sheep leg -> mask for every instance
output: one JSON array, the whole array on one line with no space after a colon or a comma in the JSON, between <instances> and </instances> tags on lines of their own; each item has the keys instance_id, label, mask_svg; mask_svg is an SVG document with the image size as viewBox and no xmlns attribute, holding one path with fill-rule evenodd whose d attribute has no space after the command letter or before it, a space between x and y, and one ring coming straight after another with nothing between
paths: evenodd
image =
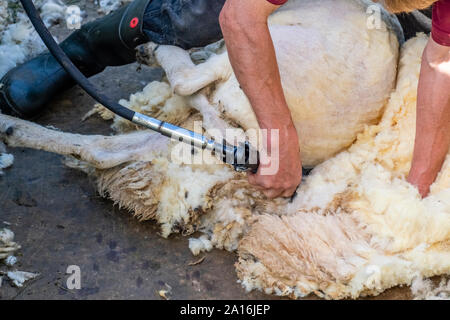
<instances>
[{"instance_id":1,"label":"sheep leg","mask_svg":"<svg viewBox=\"0 0 450 320\"><path fill-rule=\"evenodd\" d=\"M14 147L24 147L51 152L63 155L73 156L82 161L86 162L99 169L105 169L114 167L122 163L133 161L150 161L159 155L167 154L168 150L168 144L170 140L156 133L148 131L141 131L123 135L112 136L72 134L49 129L33 123L16 118L0 114L0 140L2 140L8 145Z\"/></svg>"},{"instance_id":2,"label":"sheep leg","mask_svg":"<svg viewBox=\"0 0 450 320\"><path fill-rule=\"evenodd\" d=\"M207 134L217 139L225 139L230 143L233 144L235 143L235 138L238 141L245 141L245 132L241 129L226 122L222 117L217 105L211 103L207 98L205 94L201 92L189 98L189 102L192 107L197 110L202 114L203 120L202 126L207 132ZM229 131L227 135L227 129L231 129L234 131ZM229 141L229 139L234 139Z\"/></svg>"},{"instance_id":3,"label":"sheep leg","mask_svg":"<svg viewBox=\"0 0 450 320\"><path fill-rule=\"evenodd\" d=\"M159 46L154 53L157 61L165 71L168 79L175 93L184 96L189 96L204 88L213 82L222 79L226 79L230 77L232 73L232 69L228 59L228 54L226 53L211 56L206 62L196 65L193 63L188 52L178 47L172 46Z\"/></svg>"},{"instance_id":4,"label":"sheep leg","mask_svg":"<svg viewBox=\"0 0 450 320\"><path fill-rule=\"evenodd\" d=\"M192 107L197 110L202 114L203 119L203 123L202 127L207 130L215 129L221 131L219 132L225 133L226 128L231 127L220 117L220 113L216 106L212 105L204 94L200 93L189 98L189 102Z\"/></svg>"}]
</instances>

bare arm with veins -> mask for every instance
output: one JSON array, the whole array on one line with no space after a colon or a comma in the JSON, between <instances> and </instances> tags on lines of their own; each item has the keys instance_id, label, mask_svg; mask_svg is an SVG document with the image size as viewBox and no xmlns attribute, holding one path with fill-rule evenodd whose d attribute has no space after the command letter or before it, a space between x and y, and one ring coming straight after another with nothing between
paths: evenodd
<instances>
[{"instance_id":1,"label":"bare arm with veins","mask_svg":"<svg viewBox=\"0 0 450 320\"><path fill-rule=\"evenodd\" d=\"M450 47L440 45L431 38L424 52L418 90L416 135L415 146L412 164L408 179L409 182L418 187L420 193L423 197L427 196L430 190L430 186L436 178L442 166L449 149L450 143Z\"/></svg>"},{"instance_id":2,"label":"bare arm with veins","mask_svg":"<svg viewBox=\"0 0 450 320\"><path fill-rule=\"evenodd\" d=\"M267 22L269 15L279 7L265 0L227 0L220 16L220 22L227 47L229 58L236 76L243 90L247 96L255 113L261 129L268 129L267 143L268 159L264 159L267 163L260 166L258 173L249 175L249 182L254 185L259 186L268 197L273 198L281 196L288 197L292 195L301 181L302 173L298 136L291 117L282 88L280 76L274 48ZM262 174L263 168L275 165L278 169L274 174L266 175ZM279 131L279 139L271 138L271 133L274 129ZM270 154L270 150L279 150L278 154Z\"/></svg>"}]
</instances>

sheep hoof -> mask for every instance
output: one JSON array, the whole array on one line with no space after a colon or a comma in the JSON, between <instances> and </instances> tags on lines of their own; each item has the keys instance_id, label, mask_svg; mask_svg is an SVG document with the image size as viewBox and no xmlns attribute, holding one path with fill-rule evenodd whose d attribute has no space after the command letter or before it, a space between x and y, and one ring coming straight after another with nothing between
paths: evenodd
<instances>
[{"instance_id":1,"label":"sheep hoof","mask_svg":"<svg viewBox=\"0 0 450 320\"><path fill-rule=\"evenodd\" d=\"M14 132L14 128L11 126L7 128L5 132L6 136L11 136Z\"/></svg>"}]
</instances>

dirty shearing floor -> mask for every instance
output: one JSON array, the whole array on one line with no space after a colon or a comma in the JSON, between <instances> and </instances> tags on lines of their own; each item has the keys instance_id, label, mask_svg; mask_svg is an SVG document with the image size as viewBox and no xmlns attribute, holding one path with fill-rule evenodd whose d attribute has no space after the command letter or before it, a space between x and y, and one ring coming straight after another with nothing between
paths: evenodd
<instances>
[{"instance_id":1,"label":"dirty shearing floor","mask_svg":"<svg viewBox=\"0 0 450 320\"><path fill-rule=\"evenodd\" d=\"M63 166L60 156L40 151L25 149L8 149L15 157L15 163L0 179L0 228L8 227L15 232L17 241L22 245L19 257L18 269L37 273L41 275L20 289L12 287L5 280L0 290L0 299L161 299L157 292L171 285L173 299L270 299L274 298L257 292L247 294L238 283L234 268L235 254L217 250L208 253L203 263L195 266L187 266L196 259L188 249L188 239L180 236L173 236L165 240L158 235L158 226L151 222L140 223L131 217L129 213L114 206L112 202L98 196L91 181L85 174ZM95 116L82 123L81 118L95 102L77 87L54 99L46 112L34 121L42 125L51 125L65 131L87 134L110 134L109 124ZM136 73L137 64L121 67L109 69L92 79L103 92L113 99L128 98L129 94L140 90L148 81L160 79L162 70L145 67ZM81 290L66 290L67 270L68 265L78 265L81 270ZM394 288L377 297L385 299L411 299L409 288ZM58 26L51 31L61 38L68 34ZM94 12L90 18L96 17Z\"/></svg>"}]
</instances>

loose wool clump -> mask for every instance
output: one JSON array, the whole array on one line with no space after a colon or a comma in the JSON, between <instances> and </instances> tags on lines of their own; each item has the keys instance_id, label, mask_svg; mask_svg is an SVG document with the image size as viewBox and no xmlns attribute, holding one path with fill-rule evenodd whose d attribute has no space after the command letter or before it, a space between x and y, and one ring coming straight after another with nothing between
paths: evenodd
<instances>
[{"instance_id":1,"label":"loose wool clump","mask_svg":"<svg viewBox=\"0 0 450 320\"><path fill-rule=\"evenodd\" d=\"M11 69L44 51L45 46L21 7L20 2L16 0L0 0L0 78ZM65 6L61 3L54 0L35 1L36 7L40 10L42 18L48 27L59 21L64 15Z\"/></svg>"},{"instance_id":2,"label":"loose wool clump","mask_svg":"<svg viewBox=\"0 0 450 320\"><path fill-rule=\"evenodd\" d=\"M0 78L11 69L20 64L32 58L45 50L45 46L26 15L18 0L0 0ZM35 0L33 3L39 11L41 17L45 25L49 28L56 24L64 22L67 13L68 1L58 0ZM100 12L106 14L118 8L123 4L129 2L129 0L102 0L98 3Z\"/></svg>"},{"instance_id":3,"label":"loose wool clump","mask_svg":"<svg viewBox=\"0 0 450 320\"><path fill-rule=\"evenodd\" d=\"M189 248L194 255L198 255L202 252L207 252L212 250L213 246L211 242L208 238L208 237L204 235L199 238L190 238L189 241Z\"/></svg>"},{"instance_id":4,"label":"loose wool clump","mask_svg":"<svg viewBox=\"0 0 450 320\"><path fill-rule=\"evenodd\" d=\"M22 287L25 282L35 278L40 274L34 273L15 270L9 270L17 263L17 258L13 254L21 248L19 244L14 241L14 232L5 228L0 230L0 267L2 267L2 262L6 267L6 271L0 270L0 287L2 286L3 274L10 280L13 285L18 287Z\"/></svg>"},{"instance_id":5,"label":"loose wool clump","mask_svg":"<svg viewBox=\"0 0 450 320\"><path fill-rule=\"evenodd\" d=\"M95 2L97 3L99 7L98 11L104 14L108 14L113 11L118 9L119 8L123 5L132 1L133 0L96 0Z\"/></svg>"},{"instance_id":6,"label":"loose wool clump","mask_svg":"<svg viewBox=\"0 0 450 320\"><path fill-rule=\"evenodd\" d=\"M248 184L245 174L237 173L205 150L198 150L192 154L190 147L122 122L99 106L93 110L114 121L113 127L119 134L115 136L88 136L65 133L0 114L0 137L11 146L34 148L67 155L66 164L84 171L95 178L99 192L130 212L140 220L154 219L161 225L162 235L203 233L202 238L190 240L190 248L195 255L213 247L238 252L239 257L236 268L240 283L249 291L257 289L269 294L299 298L312 293L328 299L355 298L366 295L375 295L393 286L411 283L416 278L450 273L450 154L427 199L421 199L417 190L406 182L405 176L410 168L414 139L417 86L422 53L428 37L421 35L403 45L398 66L398 40L385 19L381 29L367 29L366 1L326 0L320 2L312 1L290 1L270 18L270 29L274 40L285 92L302 144L302 156L308 166L318 164L302 184L294 201L290 204L287 199L268 200L260 191ZM204 63L194 64L189 53L176 47L148 44L150 61L160 64L166 72L168 82L153 82L121 104L201 133L230 128L246 129L258 127L253 112L232 71L226 52L222 50L195 55L209 57Z\"/></svg>"},{"instance_id":7,"label":"loose wool clump","mask_svg":"<svg viewBox=\"0 0 450 320\"><path fill-rule=\"evenodd\" d=\"M0 229L0 260L4 260L13 255L16 251L20 249L20 245L15 242L14 241L14 234L11 230L4 228L5 229Z\"/></svg>"},{"instance_id":8,"label":"loose wool clump","mask_svg":"<svg viewBox=\"0 0 450 320\"><path fill-rule=\"evenodd\" d=\"M4 169L12 166L14 162L14 157L12 154L2 153L0 151L0 175L4 174L3 173L2 169Z\"/></svg>"},{"instance_id":9,"label":"loose wool clump","mask_svg":"<svg viewBox=\"0 0 450 320\"><path fill-rule=\"evenodd\" d=\"M44 49L44 45L23 13L18 13L16 20L9 14L12 10L8 9L8 2L4 0L0 0L0 77L1 77L18 64L23 62L27 59L43 51Z\"/></svg>"},{"instance_id":10,"label":"loose wool clump","mask_svg":"<svg viewBox=\"0 0 450 320\"><path fill-rule=\"evenodd\" d=\"M434 285L430 279L425 279L418 277L414 279L411 285L411 291L413 295L415 300L450 300L450 280L442 279L438 285Z\"/></svg>"}]
</instances>

